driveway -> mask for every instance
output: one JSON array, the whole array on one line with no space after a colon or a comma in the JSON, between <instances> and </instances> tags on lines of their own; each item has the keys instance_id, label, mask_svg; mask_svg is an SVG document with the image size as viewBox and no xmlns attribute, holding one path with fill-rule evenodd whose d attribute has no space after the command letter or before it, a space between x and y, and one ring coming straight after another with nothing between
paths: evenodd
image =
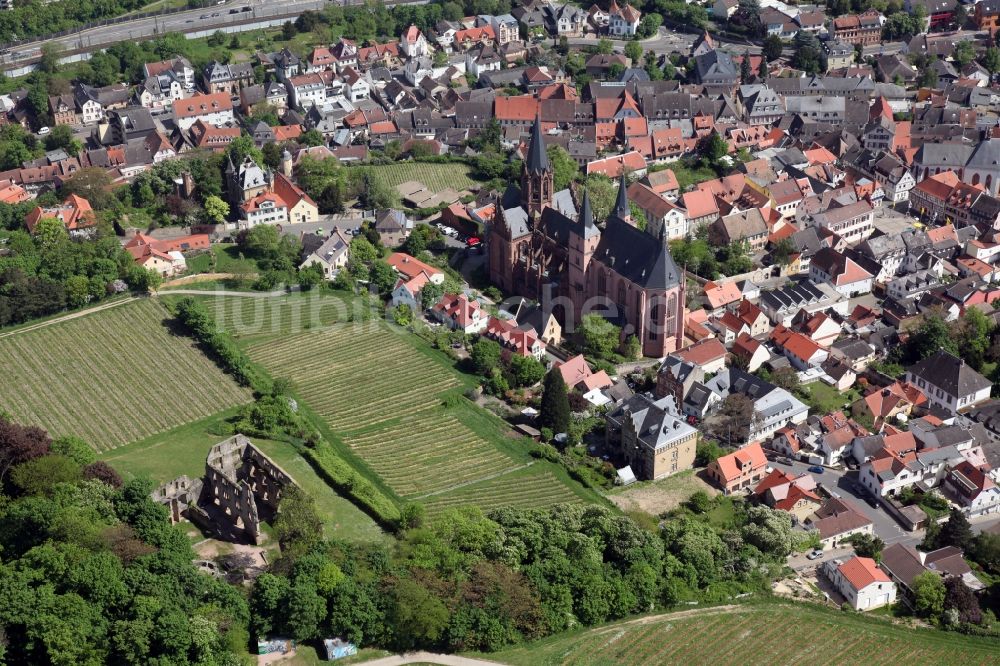
<instances>
[{"instance_id":1,"label":"driveway","mask_svg":"<svg viewBox=\"0 0 1000 666\"><path fill-rule=\"evenodd\" d=\"M863 493L856 492L852 486L857 479L857 471L842 470L826 468L823 474L813 474L814 478L831 493L849 500L865 515L872 521L875 532L887 545L900 542L913 544L918 543L923 539L923 531L909 532L904 531L894 518L882 509L876 509L868 504ZM797 474L808 472L809 463L796 461L789 465L771 461L770 466Z\"/></svg>"}]
</instances>

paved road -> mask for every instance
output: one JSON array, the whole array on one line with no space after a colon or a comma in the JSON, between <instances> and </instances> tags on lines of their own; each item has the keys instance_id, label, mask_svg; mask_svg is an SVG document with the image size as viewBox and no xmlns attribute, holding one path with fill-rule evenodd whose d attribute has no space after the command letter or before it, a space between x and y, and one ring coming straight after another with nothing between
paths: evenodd
<instances>
[{"instance_id":1,"label":"paved road","mask_svg":"<svg viewBox=\"0 0 1000 666\"><path fill-rule=\"evenodd\" d=\"M888 544L902 542L917 543L923 539L922 531L912 533L904 531L897 521L884 510L874 508L868 504L863 493L856 492L852 486L857 477L857 471L827 469L821 474L813 474L814 478L830 492L846 498L850 501L873 522L875 533ZM796 473L807 472L809 464L796 461L789 465L771 461L770 466Z\"/></svg>"},{"instance_id":2,"label":"paved road","mask_svg":"<svg viewBox=\"0 0 1000 666\"><path fill-rule=\"evenodd\" d=\"M88 50L91 46L96 48L123 41L134 41L149 38L171 32L194 32L224 27L237 21L258 20L262 21L308 10L320 10L330 3L325 0L227 0L222 4L174 14L140 18L130 21L87 29L50 40L43 40L22 44L13 48L11 53L0 57L0 64L15 65L25 59L39 56L41 44L47 41L58 45L66 51ZM361 4L361 0L341 0L337 4ZM230 10L243 8L249 7L250 11L230 14ZM402 0L384 0L387 5L400 4Z\"/></svg>"}]
</instances>

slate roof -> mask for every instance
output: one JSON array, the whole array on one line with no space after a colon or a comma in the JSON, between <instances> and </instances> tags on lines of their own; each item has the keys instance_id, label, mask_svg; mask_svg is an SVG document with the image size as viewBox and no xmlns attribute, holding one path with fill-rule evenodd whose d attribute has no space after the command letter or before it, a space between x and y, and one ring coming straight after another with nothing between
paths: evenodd
<instances>
[{"instance_id":1,"label":"slate roof","mask_svg":"<svg viewBox=\"0 0 1000 666\"><path fill-rule=\"evenodd\" d=\"M646 289L668 289L679 285L682 275L666 246L651 236L614 216L607 221L605 230L597 246L594 257L627 279Z\"/></svg>"},{"instance_id":2,"label":"slate roof","mask_svg":"<svg viewBox=\"0 0 1000 666\"><path fill-rule=\"evenodd\" d=\"M942 349L925 359L908 368L907 372L932 384L953 396L966 396L991 387L991 382L965 363L964 359L959 358Z\"/></svg>"}]
</instances>

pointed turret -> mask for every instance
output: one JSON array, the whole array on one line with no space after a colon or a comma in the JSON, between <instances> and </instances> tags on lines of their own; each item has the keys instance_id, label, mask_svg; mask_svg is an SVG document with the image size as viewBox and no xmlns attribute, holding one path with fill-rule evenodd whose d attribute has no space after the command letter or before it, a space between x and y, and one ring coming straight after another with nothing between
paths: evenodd
<instances>
[{"instance_id":1,"label":"pointed turret","mask_svg":"<svg viewBox=\"0 0 1000 666\"><path fill-rule=\"evenodd\" d=\"M595 225L591 204L589 198L589 192L585 188L583 196L579 218L579 225L582 231L582 235L584 239L588 239L600 233L599 228Z\"/></svg>"},{"instance_id":2,"label":"pointed turret","mask_svg":"<svg viewBox=\"0 0 1000 666\"><path fill-rule=\"evenodd\" d=\"M614 213L617 217L625 221L631 220L631 210L627 195L627 180L623 168L620 179L620 183Z\"/></svg>"},{"instance_id":3,"label":"pointed turret","mask_svg":"<svg viewBox=\"0 0 1000 666\"><path fill-rule=\"evenodd\" d=\"M226 169L226 174L235 174L236 171L234 163L233 164L231 153L227 157L228 163Z\"/></svg>"},{"instance_id":4,"label":"pointed turret","mask_svg":"<svg viewBox=\"0 0 1000 666\"><path fill-rule=\"evenodd\" d=\"M533 127L525 162L525 168L528 173L535 174L547 173L551 171L551 166L547 154L544 141L541 130L540 119L536 117Z\"/></svg>"}]
</instances>

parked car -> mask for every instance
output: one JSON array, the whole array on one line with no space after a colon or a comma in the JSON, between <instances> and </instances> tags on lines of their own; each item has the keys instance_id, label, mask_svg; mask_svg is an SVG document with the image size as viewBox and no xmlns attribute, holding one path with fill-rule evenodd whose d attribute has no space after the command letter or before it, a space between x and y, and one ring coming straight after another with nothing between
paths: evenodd
<instances>
[{"instance_id":1,"label":"parked car","mask_svg":"<svg viewBox=\"0 0 1000 666\"><path fill-rule=\"evenodd\" d=\"M466 240L467 247L472 248L476 247L481 245L481 240L477 237L471 237Z\"/></svg>"},{"instance_id":2,"label":"parked car","mask_svg":"<svg viewBox=\"0 0 1000 666\"><path fill-rule=\"evenodd\" d=\"M48 126L44 126L39 128L38 133L40 135L45 136L43 135L48 135L51 131L51 130Z\"/></svg>"},{"instance_id":3,"label":"parked car","mask_svg":"<svg viewBox=\"0 0 1000 666\"><path fill-rule=\"evenodd\" d=\"M815 560L820 558L824 555L822 550L812 550L807 556L807 560Z\"/></svg>"},{"instance_id":4,"label":"parked car","mask_svg":"<svg viewBox=\"0 0 1000 666\"><path fill-rule=\"evenodd\" d=\"M776 462L781 463L779 464L789 465L793 464L793 461L789 458L784 456L776 458Z\"/></svg>"},{"instance_id":5,"label":"parked car","mask_svg":"<svg viewBox=\"0 0 1000 666\"><path fill-rule=\"evenodd\" d=\"M811 473L818 474L823 474L825 470L822 466L814 465L809 467L808 467L807 471Z\"/></svg>"},{"instance_id":6,"label":"parked car","mask_svg":"<svg viewBox=\"0 0 1000 666\"><path fill-rule=\"evenodd\" d=\"M877 497L867 492L864 496L865 501L873 508L879 508L880 505Z\"/></svg>"}]
</instances>

